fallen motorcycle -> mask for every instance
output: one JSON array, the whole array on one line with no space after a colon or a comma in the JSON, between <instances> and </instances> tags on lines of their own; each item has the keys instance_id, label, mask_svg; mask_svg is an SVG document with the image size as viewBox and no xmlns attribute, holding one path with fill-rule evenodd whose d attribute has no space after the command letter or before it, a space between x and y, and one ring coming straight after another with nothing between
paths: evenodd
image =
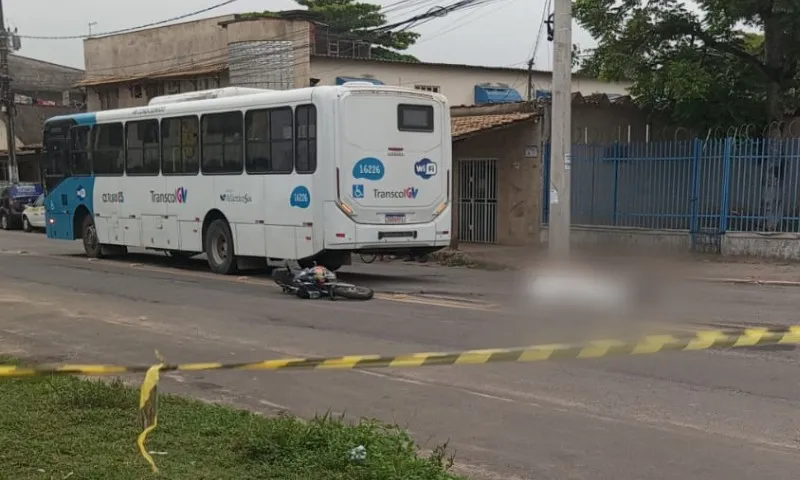
<instances>
[{"instance_id":1,"label":"fallen motorcycle","mask_svg":"<svg viewBox=\"0 0 800 480\"><path fill-rule=\"evenodd\" d=\"M374 296L374 292L371 288L340 282L332 271L320 266L316 266L293 272L290 267L273 271L273 279L284 293L292 294L304 299L315 299L325 297L331 300L342 298L354 300L371 300Z\"/></svg>"}]
</instances>

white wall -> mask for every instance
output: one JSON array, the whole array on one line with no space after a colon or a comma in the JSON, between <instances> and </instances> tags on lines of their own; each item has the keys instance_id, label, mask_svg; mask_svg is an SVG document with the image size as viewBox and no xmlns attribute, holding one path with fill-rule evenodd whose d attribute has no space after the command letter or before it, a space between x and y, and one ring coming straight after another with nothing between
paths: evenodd
<instances>
[{"instance_id":1,"label":"white wall","mask_svg":"<svg viewBox=\"0 0 800 480\"><path fill-rule=\"evenodd\" d=\"M373 60L358 60L311 56L311 77L320 79L320 85L334 85L337 76L350 77L367 77L374 78L390 85L400 85L410 87L420 85L440 87L440 93L444 94L453 106L474 104L474 88L476 84L489 82L506 83L519 92L525 98L527 91L527 71L523 69L477 67L471 66L379 61ZM589 78L573 75L573 92L579 92L584 95L600 93L625 95L630 84L608 83ZM551 90L551 74L547 72L533 72L534 90Z\"/></svg>"},{"instance_id":2,"label":"white wall","mask_svg":"<svg viewBox=\"0 0 800 480\"><path fill-rule=\"evenodd\" d=\"M0 119L0 150L8 152L8 142L7 129L5 119L5 115L4 113ZM15 148L20 149L25 146L19 138L15 138Z\"/></svg>"}]
</instances>

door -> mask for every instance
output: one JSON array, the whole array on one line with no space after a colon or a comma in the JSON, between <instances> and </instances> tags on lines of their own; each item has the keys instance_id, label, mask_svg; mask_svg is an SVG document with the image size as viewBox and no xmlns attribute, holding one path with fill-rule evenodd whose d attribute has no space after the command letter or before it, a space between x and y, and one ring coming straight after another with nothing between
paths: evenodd
<instances>
[{"instance_id":1,"label":"door","mask_svg":"<svg viewBox=\"0 0 800 480\"><path fill-rule=\"evenodd\" d=\"M46 224L45 219L44 194L39 196L31 207L27 209L26 215L31 226L35 228L45 228Z\"/></svg>"},{"instance_id":2,"label":"door","mask_svg":"<svg viewBox=\"0 0 800 480\"><path fill-rule=\"evenodd\" d=\"M497 243L497 159L460 159L458 167L459 176L458 203L458 211L459 239L464 242L471 243Z\"/></svg>"}]
</instances>

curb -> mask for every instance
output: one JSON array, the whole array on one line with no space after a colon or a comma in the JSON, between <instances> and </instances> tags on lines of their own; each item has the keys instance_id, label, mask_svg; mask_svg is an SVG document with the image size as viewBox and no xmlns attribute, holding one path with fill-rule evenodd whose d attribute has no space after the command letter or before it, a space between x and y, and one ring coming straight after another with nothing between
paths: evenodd
<instances>
[{"instance_id":1,"label":"curb","mask_svg":"<svg viewBox=\"0 0 800 480\"><path fill-rule=\"evenodd\" d=\"M776 280L763 280L747 278L704 277L700 278L695 278L692 280L708 283L721 283L732 284L749 285L772 286L795 287L800 287L800 281Z\"/></svg>"}]
</instances>

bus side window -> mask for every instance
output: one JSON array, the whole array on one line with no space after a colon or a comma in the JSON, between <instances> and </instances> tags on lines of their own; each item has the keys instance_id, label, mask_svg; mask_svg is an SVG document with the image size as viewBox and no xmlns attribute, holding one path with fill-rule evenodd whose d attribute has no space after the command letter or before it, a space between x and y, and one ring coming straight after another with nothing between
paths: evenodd
<instances>
[{"instance_id":1,"label":"bus side window","mask_svg":"<svg viewBox=\"0 0 800 480\"><path fill-rule=\"evenodd\" d=\"M279 173L288 174L292 172L294 163L293 120L292 108L288 107L282 107L273 109L248 111L246 117L246 164L248 173Z\"/></svg>"},{"instance_id":2,"label":"bus side window","mask_svg":"<svg viewBox=\"0 0 800 480\"><path fill-rule=\"evenodd\" d=\"M315 172L317 165L317 149L316 140L317 136L316 117L316 107L313 105L299 105L295 111L295 169L297 173L304 174L310 174Z\"/></svg>"},{"instance_id":3,"label":"bus side window","mask_svg":"<svg viewBox=\"0 0 800 480\"><path fill-rule=\"evenodd\" d=\"M241 111L203 115L201 120L202 126L202 132L201 137L202 147L201 151L202 157L201 169L204 174L238 174L243 171L243 117Z\"/></svg>"},{"instance_id":4,"label":"bus side window","mask_svg":"<svg viewBox=\"0 0 800 480\"><path fill-rule=\"evenodd\" d=\"M158 120L142 120L144 121L128 122L125 127L126 131L126 173L130 175L158 175L160 167L159 128L159 124Z\"/></svg>"},{"instance_id":5,"label":"bus side window","mask_svg":"<svg viewBox=\"0 0 800 480\"><path fill-rule=\"evenodd\" d=\"M291 107L286 108L277 108L269 110L270 136L270 171L277 173L291 173L294 165L293 114Z\"/></svg>"},{"instance_id":6,"label":"bus side window","mask_svg":"<svg viewBox=\"0 0 800 480\"><path fill-rule=\"evenodd\" d=\"M166 118L161 121L161 155L162 161L161 170L164 175L196 175L199 171L199 120L195 115L186 117Z\"/></svg>"},{"instance_id":7,"label":"bus side window","mask_svg":"<svg viewBox=\"0 0 800 480\"><path fill-rule=\"evenodd\" d=\"M97 175L121 176L124 171L124 142L123 127L121 123L115 123L111 124L100 124L95 126L93 141L93 159L94 173Z\"/></svg>"},{"instance_id":8,"label":"bus side window","mask_svg":"<svg viewBox=\"0 0 800 480\"><path fill-rule=\"evenodd\" d=\"M269 137L268 133L269 125L269 119L268 110L251 110L246 113L245 121L246 139L245 149L246 169L247 173L267 173L269 164Z\"/></svg>"},{"instance_id":9,"label":"bus side window","mask_svg":"<svg viewBox=\"0 0 800 480\"><path fill-rule=\"evenodd\" d=\"M92 172L92 164L89 152L91 133L91 127L87 126L75 126L70 129L69 134L70 160L70 169L73 175L90 175Z\"/></svg>"}]
</instances>

